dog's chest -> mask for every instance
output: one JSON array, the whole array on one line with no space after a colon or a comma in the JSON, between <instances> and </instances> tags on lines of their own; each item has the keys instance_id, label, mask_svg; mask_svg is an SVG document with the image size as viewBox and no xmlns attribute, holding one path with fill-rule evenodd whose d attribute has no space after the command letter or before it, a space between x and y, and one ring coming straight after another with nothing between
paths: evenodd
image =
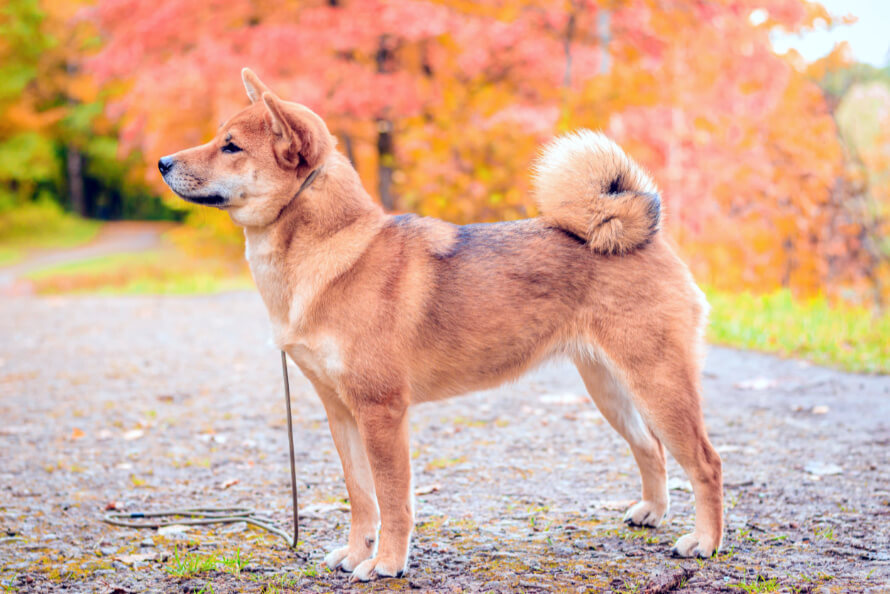
<instances>
[{"instance_id":1,"label":"dog's chest","mask_svg":"<svg viewBox=\"0 0 890 594\"><path fill-rule=\"evenodd\" d=\"M245 256L258 290L265 304L273 326L275 342L280 347L284 344L289 318L288 288L280 262L279 256L266 238L253 238L247 240L245 246Z\"/></svg>"},{"instance_id":2,"label":"dog's chest","mask_svg":"<svg viewBox=\"0 0 890 594\"><path fill-rule=\"evenodd\" d=\"M275 263L275 254L268 240L246 239L245 244L245 256L258 289L263 297L281 290L283 286L283 280Z\"/></svg>"},{"instance_id":3,"label":"dog's chest","mask_svg":"<svg viewBox=\"0 0 890 594\"><path fill-rule=\"evenodd\" d=\"M291 297L287 294L282 272L276 258L276 254L265 241L256 239L246 242L245 256L248 262L257 287L268 309L272 325L275 343L286 352L304 373L331 385L336 385L343 368L343 358L339 343L332 335L322 332L314 332L308 336L300 331L302 312L310 298L305 287L297 287Z\"/></svg>"}]
</instances>

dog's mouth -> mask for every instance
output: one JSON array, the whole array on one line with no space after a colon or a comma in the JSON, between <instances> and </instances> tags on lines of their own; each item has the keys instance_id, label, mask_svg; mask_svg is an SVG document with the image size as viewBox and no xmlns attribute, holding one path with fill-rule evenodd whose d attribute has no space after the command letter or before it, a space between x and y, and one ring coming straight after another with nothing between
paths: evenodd
<instances>
[{"instance_id":1,"label":"dog's mouth","mask_svg":"<svg viewBox=\"0 0 890 594\"><path fill-rule=\"evenodd\" d=\"M177 193L182 199L195 204L214 207L222 207L226 205L228 201L227 199L219 195L201 196L190 196Z\"/></svg>"}]
</instances>

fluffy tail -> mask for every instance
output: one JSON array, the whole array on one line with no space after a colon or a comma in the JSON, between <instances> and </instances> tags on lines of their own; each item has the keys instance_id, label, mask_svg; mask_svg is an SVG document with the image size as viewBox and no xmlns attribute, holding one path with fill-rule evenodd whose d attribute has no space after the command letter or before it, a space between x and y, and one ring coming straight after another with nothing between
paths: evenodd
<instances>
[{"instance_id":1,"label":"fluffy tail","mask_svg":"<svg viewBox=\"0 0 890 594\"><path fill-rule=\"evenodd\" d=\"M586 130L580 130L557 138L544 148L541 156L534 167L534 193L542 218L557 227L583 238L594 251L607 254L626 254L648 243L660 228L660 199L656 185L643 169L630 159L618 145L602 134Z\"/></svg>"}]
</instances>

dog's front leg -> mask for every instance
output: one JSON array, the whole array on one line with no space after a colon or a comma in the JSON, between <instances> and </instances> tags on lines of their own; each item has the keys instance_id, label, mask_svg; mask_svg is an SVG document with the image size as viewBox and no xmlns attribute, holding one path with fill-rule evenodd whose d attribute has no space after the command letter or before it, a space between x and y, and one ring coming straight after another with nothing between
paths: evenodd
<instances>
[{"instance_id":1,"label":"dog's front leg","mask_svg":"<svg viewBox=\"0 0 890 594\"><path fill-rule=\"evenodd\" d=\"M372 557L376 544L380 518L375 492L373 478L363 442L354 417L334 391L316 383L316 389L320 396L325 407L332 436L342 463L345 481L350 502L351 522L347 545L330 551L325 557L325 563L332 569L339 568L344 571L351 572L362 562Z\"/></svg>"},{"instance_id":2,"label":"dog's front leg","mask_svg":"<svg viewBox=\"0 0 890 594\"><path fill-rule=\"evenodd\" d=\"M411 476L407 406L388 402L384 404L364 404L356 412L357 422L373 474L382 521L379 546L376 556L360 564L353 572L353 580L365 581L379 577L401 576L407 567L409 543L414 524L413 496L411 490Z\"/></svg>"}]
</instances>

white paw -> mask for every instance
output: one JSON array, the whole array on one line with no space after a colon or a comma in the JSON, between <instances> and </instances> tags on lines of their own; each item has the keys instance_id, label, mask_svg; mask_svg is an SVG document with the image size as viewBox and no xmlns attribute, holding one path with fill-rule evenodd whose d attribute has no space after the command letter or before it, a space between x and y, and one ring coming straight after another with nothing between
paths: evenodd
<instances>
[{"instance_id":1,"label":"white paw","mask_svg":"<svg viewBox=\"0 0 890 594\"><path fill-rule=\"evenodd\" d=\"M624 516L624 522L628 524L636 526L657 527L661 524L667 512L667 504L658 504L644 500L632 505L626 512Z\"/></svg>"},{"instance_id":2,"label":"white paw","mask_svg":"<svg viewBox=\"0 0 890 594\"><path fill-rule=\"evenodd\" d=\"M370 551L366 550L351 554L348 546L344 546L331 551L325 556L324 561L327 566L332 570L339 568L345 572L351 572L363 561L370 557Z\"/></svg>"},{"instance_id":3,"label":"white paw","mask_svg":"<svg viewBox=\"0 0 890 594\"><path fill-rule=\"evenodd\" d=\"M385 560L378 556L362 562L355 568L352 574L351 580L365 582L381 577L401 577L404 573L407 564L407 560L401 564Z\"/></svg>"},{"instance_id":4,"label":"white paw","mask_svg":"<svg viewBox=\"0 0 890 594\"><path fill-rule=\"evenodd\" d=\"M670 551L674 556L685 557L693 557L710 558L716 551L719 546L710 539L696 533L691 533L680 537Z\"/></svg>"}]
</instances>

